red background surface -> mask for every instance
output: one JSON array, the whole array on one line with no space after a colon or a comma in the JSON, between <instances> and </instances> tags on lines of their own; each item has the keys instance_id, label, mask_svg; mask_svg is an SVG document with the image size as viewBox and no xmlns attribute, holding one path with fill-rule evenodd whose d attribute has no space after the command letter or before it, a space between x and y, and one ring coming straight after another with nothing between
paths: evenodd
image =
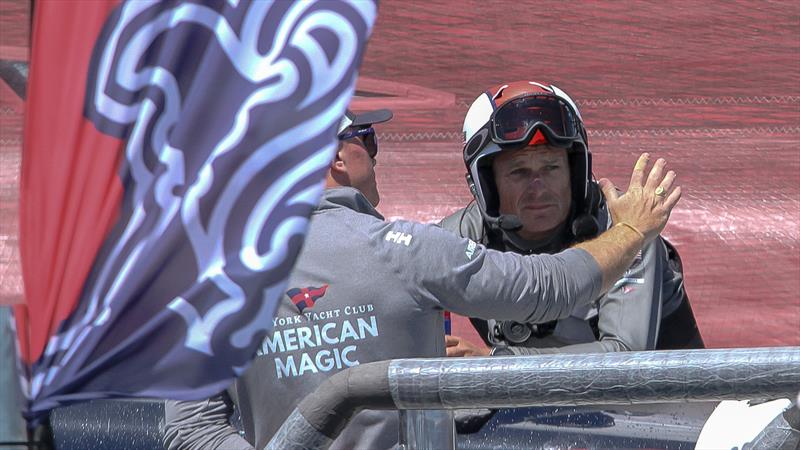
<instances>
[{"instance_id":1,"label":"red background surface","mask_svg":"<svg viewBox=\"0 0 800 450\"><path fill-rule=\"evenodd\" d=\"M557 84L579 103L588 128L596 175L624 185L636 156L643 151L667 158L672 169L677 170L684 194L664 234L678 246L684 260L686 285L706 343L711 347L800 345L800 2L723 1L622 2L598 3L440 0L420 2L382 1L377 24L362 67L356 108L387 107L395 111L395 119L379 129L382 144L377 171L383 200L379 208L386 217L436 221L469 201L461 158L461 121L469 104L483 89L507 80L529 79ZM4 82L0 83L0 304L23 301L19 269L16 226L23 102ZM0 60L27 60L28 13L26 1L0 0ZM455 332L463 330L463 323L456 323Z\"/></svg>"}]
</instances>

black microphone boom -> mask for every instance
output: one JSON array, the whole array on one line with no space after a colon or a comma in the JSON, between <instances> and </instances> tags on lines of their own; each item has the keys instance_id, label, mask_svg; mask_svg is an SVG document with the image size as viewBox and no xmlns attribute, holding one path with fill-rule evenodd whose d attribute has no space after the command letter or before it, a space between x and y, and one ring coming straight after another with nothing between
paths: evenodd
<instances>
[{"instance_id":1,"label":"black microphone boom","mask_svg":"<svg viewBox=\"0 0 800 450\"><path fill-rule=\"evenodd\" d=\"M522 223L518 217L514 215L499 215L498 217L494 217L484 216L484 220L491 225L496 226L496 227L505 231L516 231L522 228Z\"/></svg>"}]
</instances>

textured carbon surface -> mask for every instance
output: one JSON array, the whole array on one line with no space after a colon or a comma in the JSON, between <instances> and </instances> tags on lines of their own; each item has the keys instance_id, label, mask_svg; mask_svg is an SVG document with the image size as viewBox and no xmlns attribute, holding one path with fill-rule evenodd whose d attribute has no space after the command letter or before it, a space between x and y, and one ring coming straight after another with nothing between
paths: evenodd
<instances>
[{"instance_id":1,"label":"textured carbon surface","mask_svg":"<svg viewBox=\"0 0 800 450\"><path fill-rule=\"evenodd\" d=\"M389 382L395 402L401 409L470 408L687 402L760 398L792 397L800 384L800 347L754 349L671 351L568 355L538 355L534 357L457 358L394 360L389 367Z\"/></svg>"},{"instance_id":2,"label":"textured carbon surface","mask_svg":"<svg viewBox=\"0 0 800 450\"><path fill-rule=\"evenodd\" d=\"M270 441L265 448L265 450L305 450L326 449L330 447L332 440L313 428L296 408L286 420L276 434Z\"/></svg>"}]
</instances>

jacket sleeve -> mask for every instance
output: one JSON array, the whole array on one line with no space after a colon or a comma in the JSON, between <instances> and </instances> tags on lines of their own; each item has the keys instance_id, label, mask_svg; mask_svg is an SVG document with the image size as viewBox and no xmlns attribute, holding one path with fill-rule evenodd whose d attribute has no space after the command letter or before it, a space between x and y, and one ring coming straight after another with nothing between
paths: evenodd
<instances>
[{"instance_id":1,"label":"jacket sleeve","mask_svg":"<svg viewBox=\"0 0 800 450\"><path fill-rule=\"evenodd\" d=\"M682 286L675 284L667 258L667 253L663 241L659 238L648 244L623 276L600 301L598 326L600 333L598 341L555 348L540 348L516 346L508 349L517 354L576 353L591 353L652 350L656 347L662 313L662 300L676 298L682 296Z\"/></svg>"},{"instance_id":2,"label":"jacket sleeve","mask_svg":"<svg viewBox=\"0 0 800 450\"><path fill-rule=\"evenodd\" d=\"M402 221L383 223L373 232L372 240L381 259L387 261L421 307L446 309L465 316L539 322L568 316L576 305L588 303L599 296L602 282L602 274L595 260L589 253L579 249L570 249L555 255L525 256L491 250L469 239L459 237L450 232L434 226Z\"/></svg>"},{"instance_id":3,"label":"jacket sleeve","mask_svg":"<svg viewBox=\"0 0 800 450\"><path fill-rule=\"evenodd\" d=\"M247 450L255 448L246 441L230 423L229 418L232 413L232 402L226 391L209 399L200 401L180 401L166 400L165 406L164 445L166 449L173 450L216 449Z\"/></svg>"}]
</instances>

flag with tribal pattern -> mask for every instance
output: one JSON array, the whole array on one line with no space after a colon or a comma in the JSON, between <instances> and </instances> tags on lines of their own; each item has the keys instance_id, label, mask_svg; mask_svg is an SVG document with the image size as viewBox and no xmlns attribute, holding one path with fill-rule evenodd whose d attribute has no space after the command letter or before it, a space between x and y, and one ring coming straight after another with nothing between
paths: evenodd
<instances>
[{"instance_id":1,"label":"flag with tribal pattern","mask_svg":"<svg viewBox=\"0 0 800 450\"><path fill-rule=\"evenodd\" d=\"M374 1L133 1L36 2L21 178L20 237L26 304L14 308L28 420L35 420L53 407L92 398L128 396L198 399L218 392L247 367L268 328L305 234L310 213L321 193L324 174L335 151L337 126L354 91L356 73L378 9Z\"/></svg>"}]
</instances>

